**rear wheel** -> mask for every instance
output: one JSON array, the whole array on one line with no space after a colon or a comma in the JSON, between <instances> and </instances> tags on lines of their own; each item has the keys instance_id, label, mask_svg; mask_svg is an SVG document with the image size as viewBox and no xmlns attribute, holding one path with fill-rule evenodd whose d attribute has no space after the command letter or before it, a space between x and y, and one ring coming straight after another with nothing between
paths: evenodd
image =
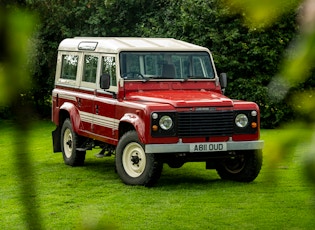
<instances>
[{"instance_id":1,"label":"rear wheel","mask_svg":"<svg viewBox=\"0 0 315 230\"><path fill-rule=\"evenodd\" d=\"M132 185L139 185L152 186L157 182L160 177L162 170L163 166L162 162L158 161L154 154L149 154L145 153L144 149L144 145L140 142L136 131L129 131L123 135L121 139L118 144L116 151L116 168L117 172L121 179L125 184Z\"/></svg>"},{"instance_id":2,"label":"rear wheel","mask_svg":"<svg viewBox=\"0 0 315 230\"><path fill-rule=\"evenodd\" d=\"M61 131L61 148L65 164L73 166L81 166L84 164L85 156L86 152L77 150L77 148L79 145L79 138L80 138L73 130L72 125L69 119L66 119L63 124Z\"/></svg>"},{"instance_id":3,"label":"rear wheel","mask_svg":"<svg viewBox=\"0 0 315 230\"><path fill-rule=\"evenodd\" d=\"M250 182L254 180L258 175L261 169L262 163L262 150L252 150L250 151L235 152L235 154L233 157L222 160L217 166L216 169L219 175L222 179L231 180L242 182Z\"/></svg>"}]
</instances>

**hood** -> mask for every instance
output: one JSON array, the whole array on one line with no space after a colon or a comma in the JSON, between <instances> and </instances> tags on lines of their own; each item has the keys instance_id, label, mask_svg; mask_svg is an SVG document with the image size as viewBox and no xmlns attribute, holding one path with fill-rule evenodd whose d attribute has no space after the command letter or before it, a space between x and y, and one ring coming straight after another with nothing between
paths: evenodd
<instances>
[{"instance_id":1,"label":"hood","mask_svg":"<svg viewBox=\"0 0 315 230\"><path fill-rule=\"evenodd\" d=\"M215 107L226 107L233 106L232 100L228 98L221 94L209 91L202 90L198 91L190 90L181 90L179 91L156 91L134 92L130 93L126 98L128 100L141 101L145 102L164 103L169 104L175 107L210 107L208 106Z\"/></svg>"}]
</instances>

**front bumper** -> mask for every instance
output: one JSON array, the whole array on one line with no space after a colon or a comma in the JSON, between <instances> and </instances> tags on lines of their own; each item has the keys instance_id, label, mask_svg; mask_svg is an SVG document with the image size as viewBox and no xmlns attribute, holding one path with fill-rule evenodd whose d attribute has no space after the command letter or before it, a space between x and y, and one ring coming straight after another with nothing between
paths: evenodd
<instances>
[{"instance_id":1,"label":"front bumper","mask_svg":"<svg viewBox=\"0 0 315 230\"><path fill-rule=\"evenodd\" d=\"M264 141L260 140L255 141L243 141L213 142L191 143L185 143L179 142L175 144L149 144L145 145L145 152L148 153L187 153L192 152L190 153L199 152L224 152L228 151L247 150L256 150L263 149L264 145Z\"/></svg>"}]
</instances>

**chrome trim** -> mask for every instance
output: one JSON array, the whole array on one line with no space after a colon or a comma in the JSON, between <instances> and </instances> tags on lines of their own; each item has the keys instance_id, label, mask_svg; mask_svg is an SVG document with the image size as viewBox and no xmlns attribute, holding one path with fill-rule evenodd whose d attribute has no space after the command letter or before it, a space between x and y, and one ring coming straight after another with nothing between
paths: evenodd
<instances>
[{"instance_id":1,"label":"chrome trim","mask_svg":"<svg viewBox=\"0 0 315 230\"><path fill-rule=\"evenodd\" d=\"M198 144L202 145L207 144L211 144L211 142L194 143L187 143L177 142L179 143L171 144L149 144L145 145L145 152L148 153L185 153L190 152L190 145L193 144ZM258 141L239 141L217 142L212 142L214 144L221 144L226 145L226 150L221 150L215 151L216 152L225 151L246 150L250 150L263 149L264 145L264 141L260 140L256 140ZM208 151L210 152L214 152L214 151Z\"/></svg>"}]
</instances>

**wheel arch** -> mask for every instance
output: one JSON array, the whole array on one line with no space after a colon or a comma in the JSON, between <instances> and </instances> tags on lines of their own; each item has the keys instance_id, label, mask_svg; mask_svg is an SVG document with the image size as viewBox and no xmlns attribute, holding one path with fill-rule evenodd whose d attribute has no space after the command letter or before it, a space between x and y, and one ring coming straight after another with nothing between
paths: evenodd
<instances>
[{"instance_id":1,"label":"wheel arch","mask_svg":"<svg viewBox=\"0 0 315 230\"><path fill-rule=\"evenodd\" d=\"M59 109L58 120L56 128L53 132L52 130L53 147L53 151L54 153L63 151L62 150L61 147L61 129L63 124L66 119L70 118L70 115L68 111L63 109Z\"/></svg>"},{"instance_id":2,"label":"wheel arch","mask_svg":"<svg viewBox=\"0 0 315 230\"><path fill-rule=\"evenodd\" d=\"M142 143L146 143L145 132L145 124L143 120L138 115L129 113L126 113L121 119L119 125L119 139L127 132L133 130L134 130L137 132L139 139Z\"/></svg>"},{"instance_id":3,"label":"wheel arch","mask_svg":"<svg viewBox=\"0 0 315 230\"><path fill-rule=\"evenodd\" d=\"M57 127L56 128L52 133L53 145L53 150L56 154L56 152L61 152L61 128L63 124L66 119L70 119L70 121L75 132L77 133L79 129L81 121L78 110L77 110L73 104L69 103L64 103L60 108L59 110Z\"/></svg>"},{"instance_id":4,"label":"wheel arch","mask_svg":"<svg viewBox=\"0 0 315 230\"><path fill-rule=\"evenodd\" d=\"M65 120L69 118L71 122L73 129L77 134L80 128L81 120L79 112L77 108L71 103L66 102L60 107L59 116L59 127L60 125L61 127Z\"/></svg>"}]
</instances>

